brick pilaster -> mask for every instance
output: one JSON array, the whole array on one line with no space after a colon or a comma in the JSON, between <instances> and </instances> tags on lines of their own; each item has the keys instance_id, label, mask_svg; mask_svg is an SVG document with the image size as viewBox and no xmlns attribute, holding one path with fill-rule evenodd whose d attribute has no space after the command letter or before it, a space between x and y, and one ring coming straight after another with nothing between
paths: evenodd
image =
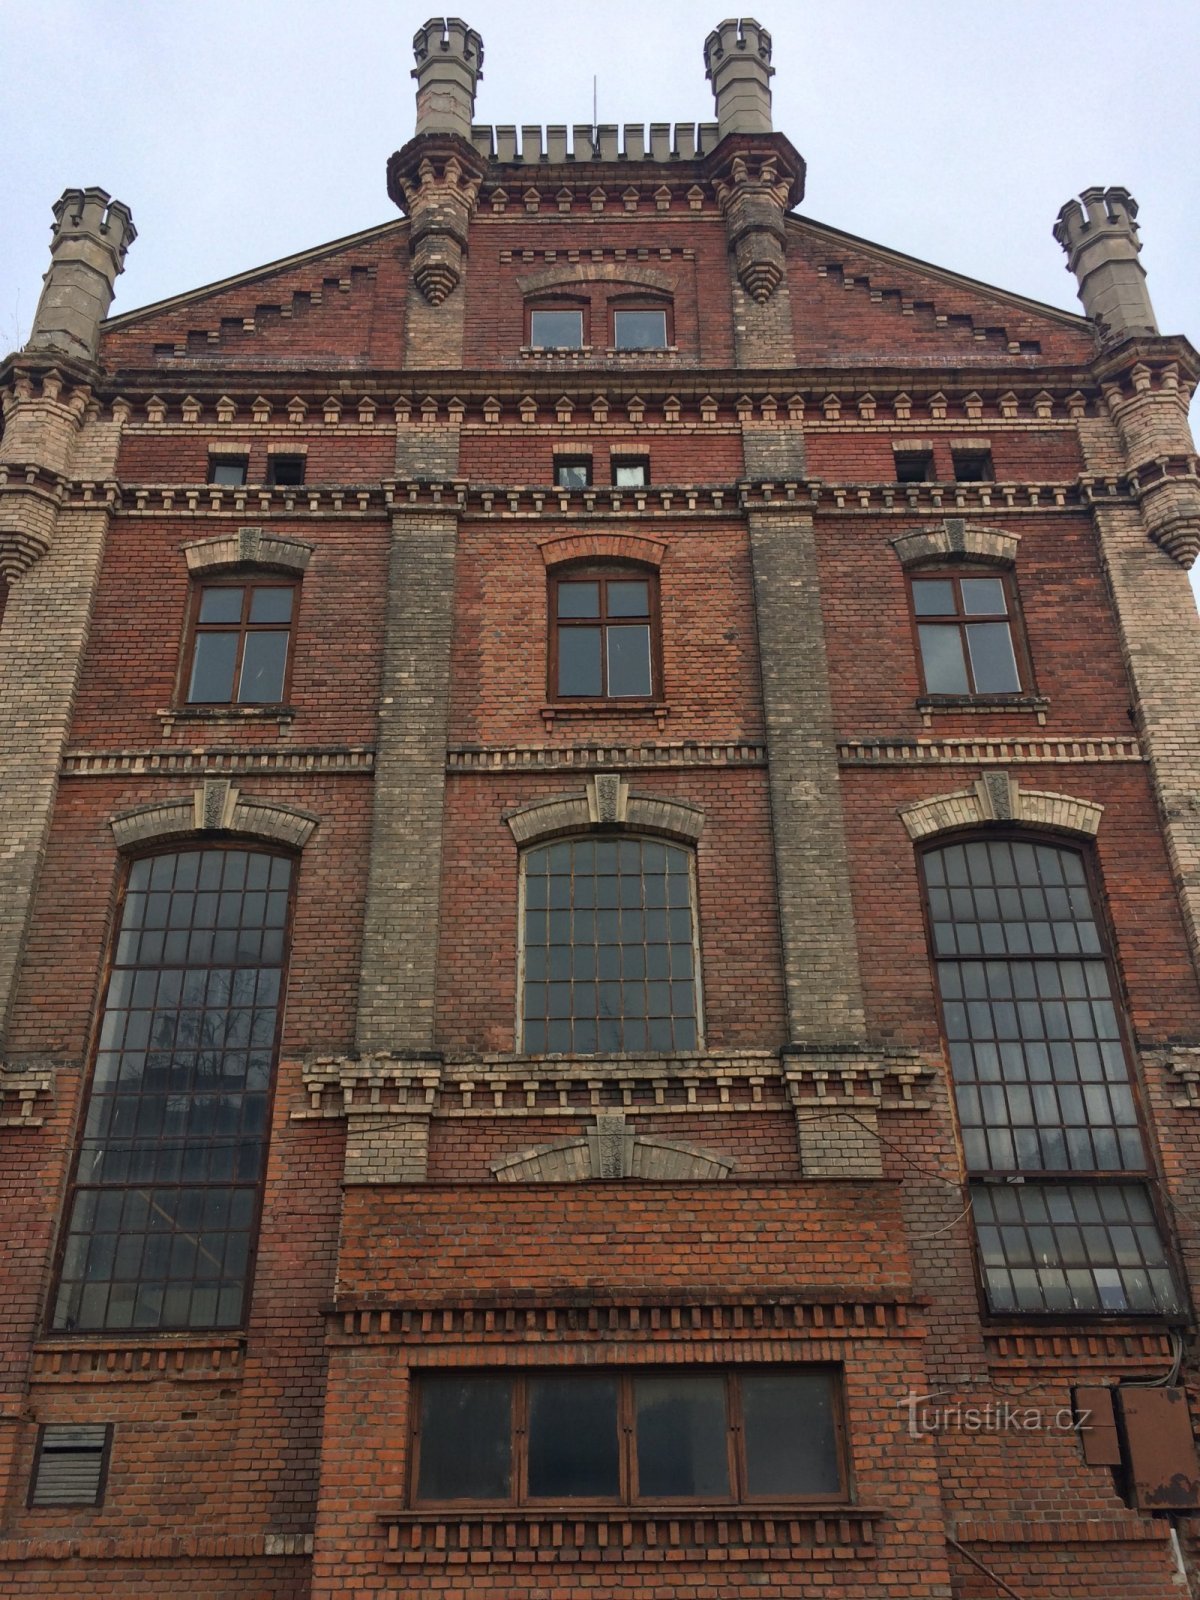
<instances>
[{"instance_id":1,"label":"brick pilaster","mask_svg":"<svg viewBox=\"0 0 1200 1600\"><path fill-rule=\"evenodd\" d=\"M789 505L779 511L751 510L749 524L770 767L770 789L790 1037L797 1042L836 1044L865 1037L864 1011L851 905L848 859L840 795L812 516Z\"/></svg>"}]
</instances>

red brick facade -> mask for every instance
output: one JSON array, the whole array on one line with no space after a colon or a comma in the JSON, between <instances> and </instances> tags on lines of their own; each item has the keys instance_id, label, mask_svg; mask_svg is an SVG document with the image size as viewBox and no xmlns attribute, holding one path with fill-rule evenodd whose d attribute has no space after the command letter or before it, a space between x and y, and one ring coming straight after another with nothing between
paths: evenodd
<instances>
[{"instance_id":1,"label":"red brick facade","mask_svg":"<svg viewBox=\"0 0 1200 1600\"><path fill-rule=\"evenodd\" d=\"M795 215L804 166L770 126L705 125L667 156L511 152L427 120L390 169L407 217L294 260L104 324L90 358L47 334L1 368L0 543L9 590L0 641L11 844L0 1064L0 1173L8 1236L0 1317L0 1591L15 1596L354 1597L773 1596L1169 1600L1196 1583L1188 1460L1172 1456L1176 1499L1139 1506L1128 1439L1115 1465L1089 1464L1072 1409L1076 1386L1190 1388L1200 1064L1194 742L1195 624L1180 550L1193 535L1171 406L1197 363L1186 342L1091 323L928 267ZM1090 875L1147 1152L1133 1184L1148 1196L1179 1293L1173 1309L1003 1313L985 1293L919 864L922 850L989 837L1080 850ZM224 849L286 854L296 869L245 1310L222 1326L143 1316L80 1329L55 1318L69 1215L97 1152L89 1141L139 860ZM412 1458L423 1383L454 1374L790 1372L833 1371L843 1464L835 1498L422 1500ZM679 1047L544 1053L526 1047L528 853L558 841L667 841L691 863L697 1039ZM553 693L550 575L619 570L658 587L653 693L637 699ZM1020 692L926 693L909 591L921 573L1008 575ZM192 696L194 589L285 581L297 583L286 697ZM37 1504L38 1453L55 1426L112 1428L95 1503ZM669 308L667 348L614 349L611 314L623 304ZM531 345L529 306L580 307L582 348ZM932 453L928 482L897 482L902 450ZM591 460L588 487L555 484L562 458ZM303 483L269 486L278 456L303 457ZM61 636L62 674L21 669ZM647 482L615 486L613 465L647 461ZM962 452L991 453L987 475L963 478ZM129 1178L163 1215L176 1192ZM243 483L211 481L219 461L245 462Z\"/></svg>"}]
</instances>

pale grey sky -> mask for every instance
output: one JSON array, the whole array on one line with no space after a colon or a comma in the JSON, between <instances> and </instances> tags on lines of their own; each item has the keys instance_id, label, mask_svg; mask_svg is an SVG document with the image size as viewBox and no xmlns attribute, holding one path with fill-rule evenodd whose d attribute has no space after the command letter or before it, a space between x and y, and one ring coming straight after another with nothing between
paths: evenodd
<instances>
[{"instance_id":1,"label":"pale grey sky","mask_svg":"<svg viewBox=\"0 0 1200 1600\"><path fill-rule=\"evenodd\" d=\"M1060 204L1090 184L1123 184L1138 198L1148 282L1162 331L1200 337L1200 213L1194 172L1200 148L1200 5L1184 0L850 0L834 7L790 0L756 0L755 13L774 36L774 121L808 160L808 189L802 212L847 231L1037 299L1078 310L1073 281L1050 231ZM65 187L98 184L130 205L139 231L113 309L127 310L390 219L384 163L413 132L412 34L433 10L399 0L202 0L0 0L0 54L6 85L0 104L0 214L6 219L0 267L0 348L25 338L46 264L51 205ZM459 9L484 38L485 62L475 116L486 123L589 122L595 73L601 122L712 120L712 102L701 59L704 36L727 13L716 0L463 0Z\"/></svg>"}]
</instances>

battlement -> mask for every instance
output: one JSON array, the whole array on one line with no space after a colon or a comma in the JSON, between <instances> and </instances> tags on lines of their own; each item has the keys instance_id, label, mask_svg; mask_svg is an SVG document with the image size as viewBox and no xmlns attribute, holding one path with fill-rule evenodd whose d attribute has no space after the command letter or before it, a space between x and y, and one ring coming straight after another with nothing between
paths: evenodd
<instances>
[{"instance_id":1,"label":"battlement","mask_svg":"<svg viewBox=\"0 0 1200 1600\"><path fill-rule=\"evenodd\" d=\"M704 46L706 75L711 81L726 59L738 51L758 58L771 72L775 70L769 66L772 53L771 34L753 18L731 18L723 21L707 35Z\"/></svg>"},{"instance_id":2,"label":"battlement","mask_svg":"<svg viewBox=\"0 0 1200 1600\"><path fill-rule=\"evenodd\" d=\"M545 165L587 162L691 161L715 148L721 137L719 123L664 123L649 124L604 125L578 124L569 129L566 125L471 126L470 141L484 158L502 164Z\"/></svg>"},{"instance_id":3,"label":"battlement","mask_svg":"<svg viewBox=\"0 0 1200 1600\"><path fill-rule=\"evenodd\" d=\"M1093 187L1083 191L1080 200L1072 199L1061 208L1053 231L1055 238L1068 253L1096 238L1101 231L1127 235L1136 245L1138 204L1125 188L1115 187L1105 189Z\"/></svg>"},{"instance_id":4,"label":"battlement","mask_svg":"<svg viewBox=\"0 0 1200 1600\"><path fill-rule=\"evenodd\" d=\"M482 76L484 49L481 35L458 17L429 19L414 35L413 46L417 66L412 73L416 77L427 62L440 56L463 62L477 79Z\"/></svg>"},{"instance_id":5,"label":"battlement","mask_svg":"<svg viewBox=\"0 0 1200 1600\"><path fill-rule=\"evenodd\" d=\"M66 190L52 208L55 222L51 249L55 254L65 241L83 236L107 246L113 255L118 273L122 270L125 254L137 235L129 208L120 201L114 201L106 191L97 187Z\"/></svg>"}]
</instances>

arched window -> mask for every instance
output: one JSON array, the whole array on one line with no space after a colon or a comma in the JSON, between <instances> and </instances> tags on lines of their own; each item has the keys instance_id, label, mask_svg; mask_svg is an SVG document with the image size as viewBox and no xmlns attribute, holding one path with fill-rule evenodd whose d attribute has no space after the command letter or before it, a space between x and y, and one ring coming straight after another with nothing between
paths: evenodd
<instances>
[{"instance_id":1,"label":"arched window","mask_svg":"<svg viewBox=\"0 0 1200 1600\"><path fill-rule=\"evenodd\" d=\"M1137 1109L1102 920L1097 911L1083 854L1072 847L1028 839L991 836L928 848L923 860L933 954L967 1167L979 1179L971 1189L985 1288L994 1312L1176 1312L1181 1306L1146 1182L1149 1164Z\"/></svg>"},{"instance_id":2,"label":"arched window","mask_svg":"<svg viewBox=\"0 0 1200 1600\"><path fill-rule=\"evenodd\" d=\"M696 1049L701 1039L693 855L687 848L651 837L596 835L559 840L527 850L522 859L523 932L520 1024L524 1050L530 1053L669 1052Z\"/></svg>"},{"instance_id":3,"label":"arched window","mask_svg":"<svg viewBox=\"0 0 1200 1600\"><path fill-rule=\"evenodd\" d=\"M260 1199L283 984L293 867L291 858L262 849L195 848L134 860L125 885L71 1196L52 1324L57 1331L136 1329L232 1328L243 1323Z\"/></svg>"}]
</instances>

